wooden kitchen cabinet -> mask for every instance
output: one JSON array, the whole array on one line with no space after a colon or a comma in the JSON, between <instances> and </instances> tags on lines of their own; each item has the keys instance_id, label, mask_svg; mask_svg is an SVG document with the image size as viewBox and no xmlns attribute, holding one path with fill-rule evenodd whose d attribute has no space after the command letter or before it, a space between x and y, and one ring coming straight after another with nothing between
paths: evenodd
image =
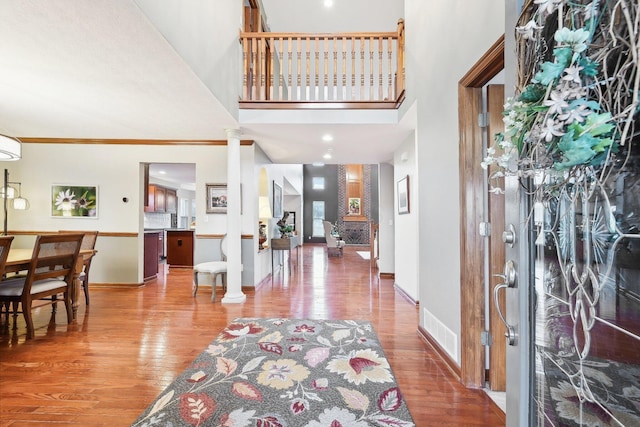
<instances>
[{"instance_id":1,"label":"wooden kitchen cabinet","mask_svg":"<svg viewBox=\"0 0 640 427\"><path fill-rule=\"evenodd\" d=\"M155 207L154 212L166 212L166 189L163 187L158 186L154 186L155 188L154 195L155 203Z\"/></svg>"},{"instance_id":2,"label":"wooden kitchen cabinet","mask_svg":"<svg viewBox=\"0 0 640 427\"><path fill-rule=\"evenodd\" d=\"M194 232L191 230L167 230L166 235L166 244L167 248L166 259L167 264L171 267L193 267L194 251Z\"/></svg>"},{"instance_id":3,"label":"wooden kitchen cabinet","mask_svg":"<svg viewBox=\"0 0 640 427\"><path fill-rule=\"evenodd\" d=\"M177 192L175 189L171 189L167 188L166 191L166 212L171 213L177 213Z\"/></svg>"},{"instance_id":4,"label":"wooden kitchen cabinet","mask_svg":"<svg viewBox=\"0 0 640 427\"><path fill-rule=\"evenodd\" d=\"M155 279L158 274L158 248L160 231L156 231L152 232L145 232L144 237L144 256L143 275L144 281Z\"/></svg>"},{"instance_id":5,"label":"wooden kitchen cabinet","mask_svg":"<svg viewBox=\"0 0 640 427\"><path fill-rule=\"evenodd\" d=\"M146 196L147 194L146 202L144 208L144 212L154 212L155 210L155 190L156 186L152 185L148 185L147 187Z\"/></svg>"},{"instance_id":6,"label":"wooden kitchen cabinet","mask_svg":"<svg viewBox=\"0 0 640 427\"><path fill-rule=\"evenodd\" d=\"M177 213L177 190L152 184L147 186L147 202L144 208L144 212Z\"/></svg>"}]
</instances>

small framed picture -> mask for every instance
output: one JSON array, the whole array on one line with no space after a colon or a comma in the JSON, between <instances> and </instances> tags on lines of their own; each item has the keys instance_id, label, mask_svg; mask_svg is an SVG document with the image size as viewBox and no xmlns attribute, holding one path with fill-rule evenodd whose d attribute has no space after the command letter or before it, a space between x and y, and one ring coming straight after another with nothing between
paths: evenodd
<instances>
[{"instance_id":1,"label":"small framed picture","mask_svg":"<svg viewBox=\"0 0 640 427\"><path fill-rule=\"evenodd\" d=\"M283 194L282 187L273 180L273 218L281 218L283 215Z\"/></svg>"},{"instance_id":2,"label":"small framed picture","mask_svg":"<svg viewBox=\"0 0 640 427\"><path fill-rule=\"evenodd\" d=\"M206 194L207 198L206 203L206 213L211 214L227 214L227 184L206 184Z\"/></svg>"},{"instance_id":3,"label":"small framed picture","mask_svg":"<svg viewBox=\"0 0 640 427\"><path fill-rule=\"evenodd\" d=\"M51 216L59 218L97 218L98 214L98 186L88 186L68 185L54 184L51 188Z\"/></svg>"},{"instance_id":4,"label":"small framed picture","mask_svg":"<svg viewBox=\"0 0 640 427\"><path fill-rule=\"evenodd\" d=\"M397 186L398 210L398 214L408 214L410 211L410 204L409 181L409 175L398 181Z\"/></svg>"},{"instance_id":5,"label":"small framed picture","mask_svg":"<svg viewBox=\"0 0 640 427\"><path fill-rule=\"evenodd\" d=\"M361 215L361 199L359 198L348 198L348 210L349 208L348 214L351 215Z\"/></svg>"}]
</instances>

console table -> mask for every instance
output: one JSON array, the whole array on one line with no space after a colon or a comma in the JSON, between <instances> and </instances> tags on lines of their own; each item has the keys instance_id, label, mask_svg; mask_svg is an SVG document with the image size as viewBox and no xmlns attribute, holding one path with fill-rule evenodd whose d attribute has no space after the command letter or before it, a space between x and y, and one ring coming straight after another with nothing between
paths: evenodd
<instances>
[{"instance_id":1,"label":"console table","mask_svg":"<svg viewBox=\"0 0 640 427\"><path fill-rule=\"evenodd\" d=\"M272 277L275 270L274 265L274 251L288 251L289 253L288 264L289 262L289 274L291 274L292 264L292 256L291 252L295 247L296 251L296 263L299 249L298 248L298 236L292 236L288 238L272 238L270 242L271 251L272 257Z\"/></svg>"}]
</instances>

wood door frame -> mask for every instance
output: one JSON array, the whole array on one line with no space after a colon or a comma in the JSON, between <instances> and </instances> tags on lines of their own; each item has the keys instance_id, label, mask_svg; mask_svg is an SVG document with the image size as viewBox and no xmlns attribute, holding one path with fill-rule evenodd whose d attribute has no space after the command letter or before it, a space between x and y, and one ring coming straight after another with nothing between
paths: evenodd
<instances>
[{"instance_id":1,"label":"wood door frame","mask_svg":"<svg viewBox=\"0 0 640 427\"><path fill-rule=\"evenodd\" d=\"M499 316L499 308L493 298L495 287L504 282L503 278L496 276L503 272L506 260L506 247L500 236L505 229L505 193L488 193L487 213L490 228L493 232L489 234L489 275L486 279L489 283L489 330L492 342L490 348L488 386L491 391L506 391L506 341L504 338L507 329ZM505 91L504 84L487 84L486 89L486 99L488 118L487 134L491 136L504 131L503 115L505 99ZM505 308L505 293L501 292L498 296L500 307ZM504 178L496 178L494 184L504 189ZM498 171L498 166L494 164L489 167L489 174ZM487 143L491 146L493 142L490 137ZM496 155L502 154L498 151Z\"/></svg>"},{"instance_id":2,"label":"wood door frame","mask_svg":"<svg viewBox=\"0 0 640 427\"><path fill-rule=\"evenodd\" d=\"M459 157L460 201L460 265L465 267L460 269L461 313L461 381L467 388L483 388L485 384L485 349L480 340L481 334L485 329L484 255L484 238L480 236L478 231L484 215L484 171L480 166L483 156L482 130L478 125L478 116L482 111L482 88L504 68L504 35L502 35L459 82L458 90L459 130L460 134Z\"/></svg>"}]
</instances>

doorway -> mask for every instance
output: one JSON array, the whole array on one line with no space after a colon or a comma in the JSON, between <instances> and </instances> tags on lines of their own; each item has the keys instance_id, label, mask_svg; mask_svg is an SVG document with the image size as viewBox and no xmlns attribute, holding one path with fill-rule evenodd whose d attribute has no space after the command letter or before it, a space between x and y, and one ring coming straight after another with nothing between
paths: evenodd
<instances>
[{"instance_id":1,"label":"doorway","mask_svg":"<svg viewBox=\"0 0 640 427\"><path fill-rule=\"evenodd\" d=\"M469 71L459 82L460 162L460 182L466 183L461 188L460 198L461 212L461 264L468 267L461 270L462 357L461 364L461 380L465 386L478 389L488 387L493 390L504 391L505 375L505 357L504 326L500 323L493 297L493 290L498 283L495 279L496 269L504 265L504 250L500 237L502 233L500 217L504 215L504 198L488 198L486 172L480 165L484 157L488 135L500 131L502 106L504 99L504 89L497 85L482 89L504 69L504 37L501 37ZM485 120L483 105L488 105L490 112L486 126L479 126L479 121ZM482 101L486 93L486 102Z\"/></svg>"},{"instance_id":2,"label":"doorway","mask_svg":"<svg viewBox=\"0 0 640 427\"><path fill-rule=\"evenodd\" d=\"M196 169L194 163L148 163L145 167L147 171L145 179L145 195L145 228L178 229L190 229L195 221L195 207L196 203L195 190ZM154 193L159 188L159 194Z\"/></svg>"}]
</instances>

